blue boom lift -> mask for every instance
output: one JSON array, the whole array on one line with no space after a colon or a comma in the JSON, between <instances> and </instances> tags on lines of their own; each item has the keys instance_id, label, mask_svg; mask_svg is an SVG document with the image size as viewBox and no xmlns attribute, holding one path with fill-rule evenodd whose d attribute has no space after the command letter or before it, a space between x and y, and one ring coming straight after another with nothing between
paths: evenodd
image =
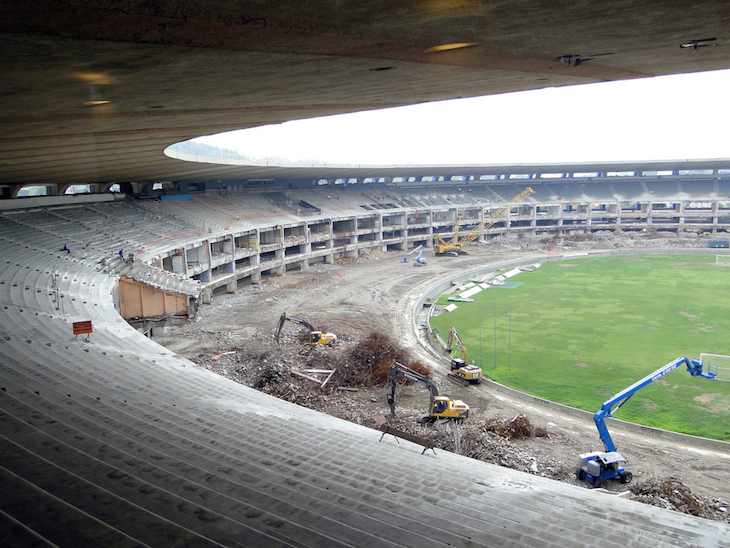
<instances>
[{"instance_id":1,"label":"blue boom lift","mask_svg":"<svg viewBox=\"0 0 730 548\"><path fill-rule=\"evenodd\" d=\"M664 377L683 365L691 376L714 380L716 373L703 371L703 364L701 360L696 360L685 357L679 357L621 391L605 402L594 415L594 419L600 438L604 445L606 451L588 453L580 455L580 460L576 473L577 478L593 487L598 487L604 482L610 480L618 480L624 483L630 483L633 474L624 467L626 460L618 451L606 425L606 419L612 417L613 413L622 407L631 397L644 388Z\"/></svg>"}]
</instances>

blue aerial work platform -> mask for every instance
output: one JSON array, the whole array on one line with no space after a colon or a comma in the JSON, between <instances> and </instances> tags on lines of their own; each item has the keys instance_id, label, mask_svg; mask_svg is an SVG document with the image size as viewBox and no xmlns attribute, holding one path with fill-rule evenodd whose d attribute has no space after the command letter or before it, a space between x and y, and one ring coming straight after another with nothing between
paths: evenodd
<instances>
[{"instance_id":1,"label":"blue aerial work platform","mask_svg":"<svg viewBox=\"0 0 730 548\"><path fill-rule=\"evenodd\" d=\"M618 480L624 483L630 483L633 474L624 467L626 460L620 452L619 454L605 422L634 395L647 386L664 377L683 365L691 376L714 380L717 374L711 372L703 371L703 362L685 357L679 357L621 391L605 402L594 415L594 421L598 430L599 436L604 445L605 451L582 454L576 473L578 479L586 482L593 487L597 487L604 482L611 480Z\"/></svg>"}]
</instances>

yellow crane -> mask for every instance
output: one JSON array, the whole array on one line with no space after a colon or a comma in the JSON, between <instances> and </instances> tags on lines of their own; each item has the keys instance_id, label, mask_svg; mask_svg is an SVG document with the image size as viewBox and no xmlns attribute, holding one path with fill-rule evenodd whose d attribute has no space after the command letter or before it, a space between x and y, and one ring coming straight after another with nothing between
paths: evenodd
<instances>
[{"instance_id":1,"label":"yellow crane","mask_svg":"<svg viewBox=\"0 0 730 548\"><path fill-rule=\"evenodd\" d=\"M531 187L527 187L513 197L507 205L498 209L490 215L490 217L469 232L462 238L460 238L459 231L459 220L456 221L454 234L451 241L445 241L441 235L436 235L434 245L434 255L450 255L454 256L466 253L463 248L466 243L470 243L478 239L481 233L507 217L513 203L520 203L526 200L535 190Z\"/></svg>"},{"instance_id":2,"label":"yellow crane","mask_svg":"<svg viewBox=\"0 0 730 548\"><path fill-rule=\"evenodd\" d=\"M482 372L480 368L469 362L467 348L456 328L452 326L449 331L448 336L446 350L451 358L449 375L456 380L467 383L474 384L481 384ZM454 350L457 350L460 357L451 357Z\"/></svg>"}]
</instances>

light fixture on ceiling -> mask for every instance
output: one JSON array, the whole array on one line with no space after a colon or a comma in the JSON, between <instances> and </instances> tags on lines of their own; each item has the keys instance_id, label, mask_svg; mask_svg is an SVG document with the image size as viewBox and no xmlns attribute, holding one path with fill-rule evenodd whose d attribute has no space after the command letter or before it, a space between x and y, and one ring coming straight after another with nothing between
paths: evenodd
<instances>
[{"instance_id":1,"label":"light fixture on ceiling","mask_svg":"<svg viewBox=\"0 0 730 548\"><path fill-rule=\"evenodd\" d=\"M477 45L477 42L454 42L450 43L446 43L433 46L425 50L425 53L437 53L467 48L473 47Z\"/></svg>"},{"instance_id":2,"label":"light fixture on ceiling","mask_svg":"<svg viewBox=\"0 0 730 548\"><path fill-rule=\"evenodd\" d=\"M713 47L717 46L716 37L709 38L695 39L680 44L680 48L685 49L696 49L708 47Z\"/></svg>"},{"instance_id":3,"label":"light fixture on ceiling","mask_svg":"<svg viewBox=\"0 0 730 548\"><path fill-rule=\"evenodd\" d=\"M113 101L107 100L96 99L94 100L85 101L83 105L89 107L93 107L100 106L109 104Z\"/></svg>"},{"instance_id":4,"label":"light fixture on ceiling","mask_svg":"<svg viewBox=\"0 0 730 548\"><path fill-rule=\"evenodd\" d=\"M101 71L80 70L72 73L71 76L76 80L87 83L91 85L109 85L112 83L112 79L108 73Z\"/></svg>"}]
</instances>

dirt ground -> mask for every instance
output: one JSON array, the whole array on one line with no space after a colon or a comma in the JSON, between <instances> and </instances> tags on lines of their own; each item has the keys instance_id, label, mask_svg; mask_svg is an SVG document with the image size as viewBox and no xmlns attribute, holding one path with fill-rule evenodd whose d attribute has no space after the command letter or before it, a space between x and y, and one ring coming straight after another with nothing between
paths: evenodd
<instances>
[{"instance_id":1,"label":"dirt ground","mask_svg":"<svg viewBox=\"0 0 730 548\"><path fill-rule=\"evenodd\" d=\"M216 296L212 305L200 307L198 318L184 325L165 328L163 336L155 336L156 341L202 366L246 384L255 385L274 395L362 424L378 427L389 413L384 386L358 387L357 392L337 390L335 384L323 392L312 382L289 375L286 369L306 360L327 365L373 330L391 334L409 350L414 358L430 365L442 393L467 402L472 411L464 428L462 454L575 484L573 472L580 453L602 449L592 420L575 417L539 403L527 403L494 390L487 385L463 386L446 379L447 365L419 345L412 326L412 306L427 284L470 267L545 251L546 241L470 247L469 255L458 257L433 257L429 251L425 267L401 263L399 253L375 253L359 260L312 267L309 271L265 278L261 284L243 286L234 294ZM656 505L683 510L662 493L668 489L666 479L675 477L699 499L700 515L730 522L730 452L713 451L635 434L614 423L610 427L621 451L629 460L639 495L624 494ZM308 353L296 339L296 327L285 327L283 349L278 351L271 340L281 312L308 319L316 328L337 333L338 346ZM483 427L489 417L510 417L525 413L533 424L547 429L548 436L506 441ZM398 422L414 432L425 427L415 425L415 419L427 413L428 393L422 387L409 385L400 389ZM560 241L558 252L574 249L688 245L687 241L619 240L600 236L586 242ZM273 391L261 379L262 371L272 365L281 375ZM441 427L439 448L453 449L451 434ZM626 486L611 486L612 491L626 491Z\"/></svg>"}]
</instances>

